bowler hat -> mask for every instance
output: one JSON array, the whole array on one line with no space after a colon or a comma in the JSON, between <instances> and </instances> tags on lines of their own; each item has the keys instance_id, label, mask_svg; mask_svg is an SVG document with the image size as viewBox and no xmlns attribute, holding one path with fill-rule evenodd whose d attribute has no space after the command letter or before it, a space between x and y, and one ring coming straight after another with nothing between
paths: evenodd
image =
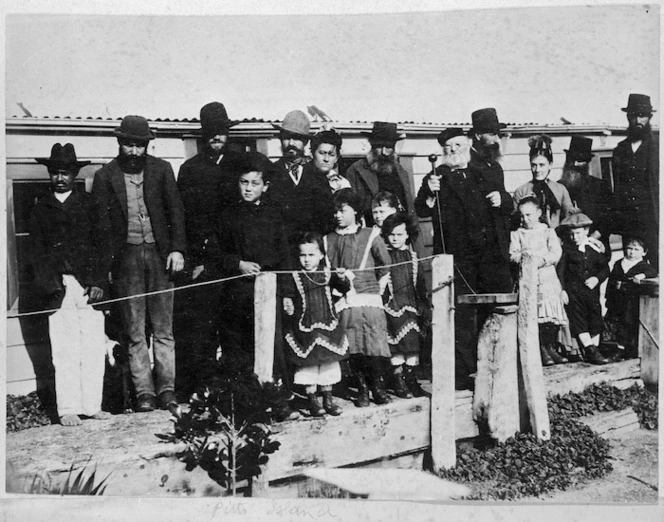
<instances>
[{"instance_id":1,"label":"bowler hat","mask_svg":"<svg viewBox=\"0 0 664 522\"><path fill-rule=\"evenodd\" d=\"M438 143L443 147L447 141L452 138L459 136L464 136L465 134L462 128L458 127L451 127L453 128L448 128L441 131L437 138Z\"/></svg>"},{"instance_id":2,"label":"bowler hat","mask_svg":"<svg viewBox=\"0 0 664 522\"><path fill-rule=\"evenodd\" d=\"M74 147L71 143L67 143L63 147L60 143L56 143L52 146L50 158L35 158L36 161L41 164L46 166L49 170L54 169L58 169L75 172L76 175L81 168L91 163L91 161L78 161L76 155Z\"/></svg>"},{"instance_id":3,"label":"bowler hat","mask_svg":"<svg viewBox=\"0 0 664 522\"><path fill-rule=\"evenodd\" d=\"M275 128L283 132L301 137L305 140L309 140L310 124L308 117L301 111L295 110L288 113L284 118L280 125L272 124Z\"/></svg>"},{"instance_id":4,"label":"bowler hat","mask_svg":"<svg viewBox=\"0 0 664 522\"><path fill-rule=\"evenodd\" d=\"M640 94L631 93L629 94L627 107L620 109L624 112L631 113L637 113L641 112L646 113L651 113L656 112L652 107L650 97L646 95Z\"/></svg>"},{"instance_id":5,"label":"bowler hat","mask_svg":"<svg viewBox=\"0 0 664 522\"><path fill-rule=\"evenodd\" d=\"M559 227L578 228L584 227L592 225L593 221L586 215L580 212L578 213L574 213L569 215L564 219L560 223Z\"/></svg>"},{"instance_id":6,"label":"bowler hat","mask_svg":"<svg viewBox=\"0 0 664 522\"><path fill-rule=\"evenodd\" d=\"M471 116L472 120L472 126L471 131L482 133L488 132L499 133L500 130L505 128L507 125L503 123L499 123L496 110L495 108L484 108L474 111Z\"/></svg>"},{"instance_id":7,"label":"bowler hat","mask_svg":"<svg viewBox=\"0 0 664 522\"><path fill-rule=\"evenodd\" d=\"M395 123L377 121L373 123L372 131L370 133L362 132L365 136L367 136L370 142L376 144L393 144L405 137L397 132L397 124Z\"/></svg>"},{"instance_id":8,"label":"bowler hat","mask_svg":"<svg viewBox=\"0 0 664 522\"><path fill-rule=\"evenodd\" d=\"M149 141L155 138L155 134L150 129L147 121L144 117L135 115L128 115L123 118L120 126L114 130L114 134L119 138L141 141Z\"/></svg>"},{"instance_id":9,"label":"bowler hat","mask_svg":"<svg viewBox=\"0 0 664 522\"><path fill-rule=\"evenodd\" d=\"M219 102L212 102L203 106L200 110L200 118L202 134L205 140L214 136L228 133L229 128L240 123L236 120L229 120L227 112L223 104Z\"/></svg>"},{"instance_id":10,"label":"bowler hat","mask_svg":"<svg viewBox=\"0 0 664 522\"><path fill-rule=\"evenodd\" d=\"M568 158L576 160L589 162L594 155L595 154L591 154L593 139L580 136L572 136L570 142L569 149L564 149L568 157Z\"/></svg>"}]
</instances>

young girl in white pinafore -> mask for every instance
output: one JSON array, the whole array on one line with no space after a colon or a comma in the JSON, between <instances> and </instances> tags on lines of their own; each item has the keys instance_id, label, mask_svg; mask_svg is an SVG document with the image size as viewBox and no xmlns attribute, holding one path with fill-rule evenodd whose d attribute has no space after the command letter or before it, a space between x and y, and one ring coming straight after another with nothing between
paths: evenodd
<instances>
[{"instance_id":1,"label":"young girl in white pinafore","mask_svg":"<svg viewBox=\"0 0 664 522\"><path fill-rule=\"evenodd\" d=\"M345 268L351 281L351 289L337 301L336 308L340 315L340 321L348 337L351 370L357 380L359 393L357 407L369 407L369 386L376 404L392 402L385 389L383 368L391 354L387 342L386 323L381 294L387 283L388 269L383 267L391 262L386 246L377 228L361 227L360 223L362 212L360 198L350 189L343 189L334 194L335 214L337 229L325 237L327 254L331 269Z\"/></svg>"},{"instance_id":2,"label":"young girl in white pinafore","mask_svg":"<svg viewBox=\"0 0 664 522\"><path fill-rule=\"evenodd\" d=\"M302 271L293 273L283 283L283 297L284 312L292 318L285 321L287 353L292 363L297 367L294 377L294 384L305 385L311 415L317 417L327 413L335 416L340 414L342 410L334 401L332 395L332 386L341 381L341 370L339 362L348 357L348 340L340 324L331 293L332 288L346 293L350 288L350 283L343 269L332 272L324 266L324 247L322 235L314 232L307 232L298 239L297 255ZM318 388L323 398L322 406L317 394Z\"/></svg>"},{"instance_id":3,"label":"young girl in white pinafore","mask_svg":"<svg viewBox=\"0 0 664 522\"><path fill-rule=\"evenodd\" d=\"M415 370L419 364L420 344L423 333L422 320L428 307L425 278L420 268L416 253L412 250L412 245L418 235L419 230L416 218L404 212L398 212L387 217L382 224L382 236L387 244L391 262L388 286L383 296L388 328L388 342L391 350L392 386L397 397L410 398L425 394L416 379Z\"/></svg>"},{"instance_id":4,"label":"young girl in white pinafore","mask_svg":"<svg viewBox=\"0 0 664 522\"><path fill-rule=\"evenodd\" d=\"M523 255L528 252L539 258L537 301L541 359L544 366L568 362L568 360L557 352L556 347L559 328L569 322L566 314L562 297L562 287L555 268L562 255L562 247L559 239L554 230L541 221L542 213L537 197L533 194L524 197L519 201L517 206L521 219L521 226L517 231L512 231L509 251L511 262L520 263Z\"/></svg>"}]
</instances>

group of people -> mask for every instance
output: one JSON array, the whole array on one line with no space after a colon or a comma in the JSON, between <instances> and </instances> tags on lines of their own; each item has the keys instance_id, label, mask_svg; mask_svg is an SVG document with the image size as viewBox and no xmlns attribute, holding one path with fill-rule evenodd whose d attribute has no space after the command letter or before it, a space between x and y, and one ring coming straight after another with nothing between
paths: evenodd
<instances>
[{"instance_id":1,"label":"group of people","mask_svg":"<svg viewBox=\"0 0 664 522\"><path fill-rule=\"evenodd\" d=\"M298 417L290 404L292 386L302 386L311 416L342 413L332 394L333 386L346 378L354 383L358 408L391 401L388 390L401 399L422 395L416 371L430 311L421 262L423 248L416 217L432 217L434 253L454 254L456 294L512 292L516 264L526 252L540 259L539 312L543 364L568 361L573 355L599 365L609 361L596 350L604 323L599 305L599 286L608 274L608 234L622 234L626 258L615 266L607 293L606 333L634 357L634 334L633 283L657 273L657 233L658 151L648 125L653 112L649 97L633 93L625 110L629 123L628 137L614 152L614 192L588 173L592 140L573 136L560 184L548 178L553 159L549 136L532 137L530 157L533 180L509 195L500 163L502 125L492 107L473 112L471 131L447 128L437 137L442 149L440 165L424 179L416 197L412 197L411 178L394 151L402 138L395 123L375 122L367 136L371 151L341 174L338 170L343 138L331 127L312 134L308 117L293 110L277 126L283 156L273 163L264 154L231 150L228 131L235 125L220 102L207 103L200 111L202 151L182 164L177 180L169 163L146 153L155 136L143 116L126 116L115 131L119 146L118 156L95 173L90 194L75 189L75 179L82 166L72 144L54 144L50 157L36 159L48 168L52 191L40 200L31 215L30 232L36 281L48 310L58 414L63 425L80 425L81 417L106 418L100 408L104 367L104 347L114 343L105 336L104 313L94 306L110 299L122 322L120 341L126 346L136 398L134 410L143 412L178 404L214 377L221 346L221 363L254 365L254 277L265 271L278 272L273 376L285 392L272 413L276 421ZM456 389L470 388L476 368L476 337L484 312L456 305ZM569 352L572 336L578 340L581 354ZM148 349L151 341L155 360L152 369ZM309 140L312 158L304 155Z\"/></svg>"}]
</instances>

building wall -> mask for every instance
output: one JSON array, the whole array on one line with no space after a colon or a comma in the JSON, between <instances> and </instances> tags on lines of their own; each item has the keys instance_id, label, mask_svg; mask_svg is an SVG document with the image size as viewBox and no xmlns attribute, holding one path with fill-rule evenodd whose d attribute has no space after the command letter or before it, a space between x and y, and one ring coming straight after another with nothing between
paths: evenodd
<instances>
[{"instance_id":1,"label":"building wall","mask_svg":"<svg viewBox=\"0 0 664 522\"><path fill-rule=\"evenodd\" d=\"M15 201L14 194L26 188L20 185L48 181L46 169L34 161L35 157L49 156L52 143L74 143L79 159L93 162L82 170L78 177L90 191L95 170L117 155L117 143L111 131L119 122L110 120L89 121L12 118L7 121L6 132L7 222L8 289L7 350L7 394L25 394L35 389L35 373L47 372L50 355L46 317L13 318L26 307L18 295L30 295L30 283L19 283L18 272L26 269L25 243L27 239L25 220L30 201ZM527 138L533 134L548 131L553 135L554 164L553 179L559 179L565 151L572 133L593 137L595 154L592 164L593 174L601 177L599 159L609 155L622 136L611 134L611 129L577 126L546 128L539 126L524 126L509 130L512 137L504 139L504 156L501 162L505 171L505 186L511 192L531 178L529 167ZM397 149L403 165L413 173L412 185L416 194L424 176L432 169L427 157L441 152L435 137L445 125L403 124L408 139L398 142ZM198 124L190 122L157 122L151 122L151 127L157 131L157 139L150 143L149 153L170 162L176 175L182 163L196 153ZM281 154L280 145L276 132L268 122L247 122L233 128L230 136L254 143L257 150L276 160ZM334 123L335 127L344 137L342 155L347 158L362 158L370 147L362 132L370 131L371 124ZM430 247L432 241L431 224L422 219L422 233L426 246Z\"/></svg>"}]
</instances>

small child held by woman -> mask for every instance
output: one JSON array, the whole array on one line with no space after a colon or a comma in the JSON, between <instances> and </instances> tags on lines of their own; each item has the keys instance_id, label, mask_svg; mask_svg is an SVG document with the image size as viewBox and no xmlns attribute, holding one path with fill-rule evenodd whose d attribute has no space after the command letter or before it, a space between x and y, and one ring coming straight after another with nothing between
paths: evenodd
<instances>
[{"instance_id":1,"label":"small child held by woman","mask_svg":"<svg viewBox=\"0 0 664 522\"><path fill-rule=\"evenodd\" d=\"M336 309L340 316L340 323L348 338L351 370L357 380L359 393L357 407L369 407L369 387L377 405L392 402L385 389L383 366L390 356L386 332L387 328L381 293L387 283L388 268L382 268L391 262L386 246L380 235L380 229L361 227L362 206L359 197L350 189L342 189L334 194L335 217L337 221L337 229L325 237L327 253L331 269L345 268L352 287L336 302Z\"/></svg>"},{"instance_id":2,"label":"small child held by woman","mask_svg":"<svg viewBox=\"0 0 664 522\"><path fill-rule=\"evenodd\" d=\"M537 197L533 195L527 195L520 200L517 205L521 221L520 229L511 232L511 238L509 251L511 262L520 263L524 254L529 253L539 259L537 302L541 357L543 366L569 362L566 358L559 354L557 350L558 329L568 321L564 306L562 287L556 272L556 265L562 256L562 249L560 241L554 230L541 221L542 213Z\"/></svg>"},{"instance_id":3,"label":"small child held by woman","mask_svg":"<svg viewBox=\"0 0 664 522\"><path fill-rule=\"evenodd\" d=\"M296 367L294 378L294 384L304 385L307 393L310 414L315 417L321 416L327 413L335 416L340 415L342 410L334 401L332 395L332 385L341 381L341 369L339 361L348 358L348 339L341 327L330 290L334 288L345 294L350 288L350 283L343 268L338 268L334 273L325 267L324 260L325 253L322 235L315 232L308 232L301 235L297 243L296 256L303 271L291 273L284 282L284 310L292 319L286 329L285 337L289 358ZM317 395L319 389L323 399L322 406Z\"/></svg>"},{"instance_id":4,"label":"small child held by woman","mask_svg":"<svg viewBox=\"0 0 664 522\"><path fill-rule=\"evenodd\" d=\"M382 224L382 236L387 244L391 260L390 273L387 289L383 296L387 323L388 341L392 355L391 359L392 371L392 387L397 397L404 398L421 397L424 393L417 380L415 369L419 365L420 343L423 330L421 323L428 305L424 275L420 269L417 256L411 247L419 232L416 219L405 212L397 212L386 217Z\"/></svg>"},{"instance_id":5,"label":"small child held by woman","mask_svg":"<svg viewBox=\"0 0 664 522\"><path fill-rule=\"evenodd\" d=\"M638 284L643 279L657 276L657 270L644 259L647 252L644 240L638 237L624 238L624 257L616 262L609 276L606 292L606 305L607 311L604 321L604 329L602 337L603 342L615 342L619 351L614 357L615 360L634 358L638 357L639 299L639 291Z\"/></svg>"}]
</instances>

